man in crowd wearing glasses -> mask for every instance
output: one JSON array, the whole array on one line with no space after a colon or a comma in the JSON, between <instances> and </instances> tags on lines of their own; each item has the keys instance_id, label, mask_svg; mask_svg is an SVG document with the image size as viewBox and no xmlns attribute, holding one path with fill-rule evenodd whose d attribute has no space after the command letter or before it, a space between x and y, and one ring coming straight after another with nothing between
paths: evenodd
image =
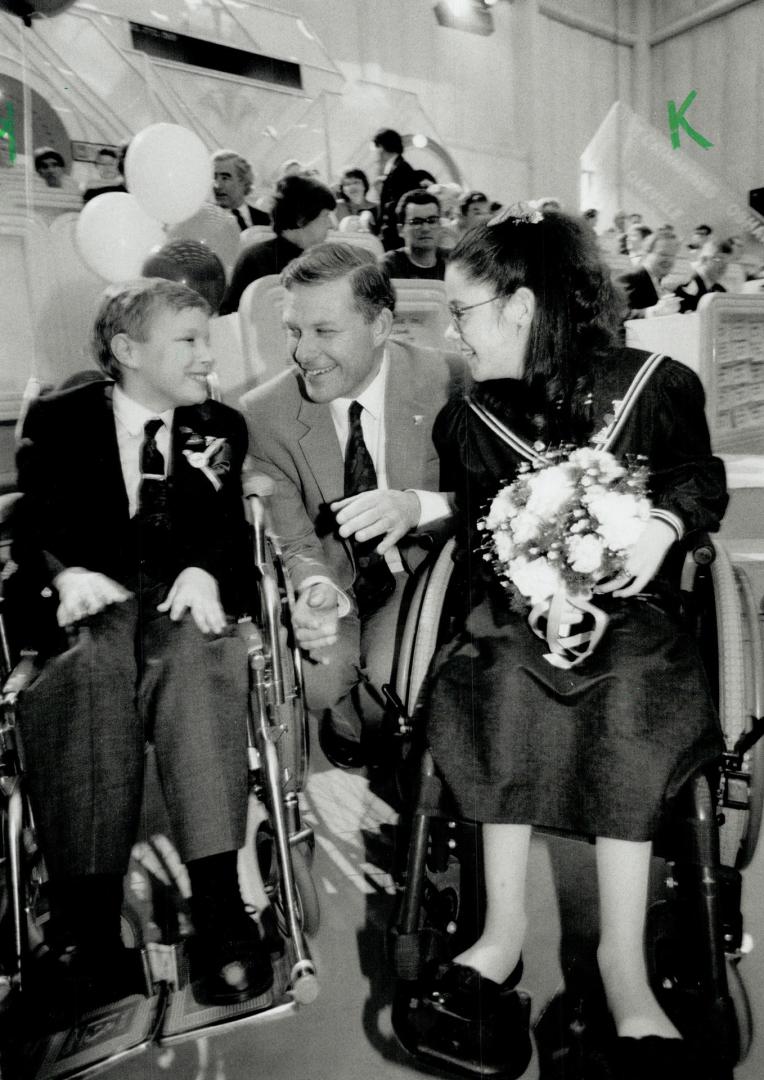
<instances>
[{"instance_id":1,"label":"man in crowd wearing glasses","mask_svg":"<svg viewBox=\"0 0 764 1080\"><path fill-rule=\"evenodd\" d=\"M445 275L445 258L439 247L441 233L439 200L425 190L419 189L407 192L400 199L396 210L400 233L404 240L404 247L386 253L380 260L382 266L391 278L443 280Z\"/></svg>"}]
</instances>

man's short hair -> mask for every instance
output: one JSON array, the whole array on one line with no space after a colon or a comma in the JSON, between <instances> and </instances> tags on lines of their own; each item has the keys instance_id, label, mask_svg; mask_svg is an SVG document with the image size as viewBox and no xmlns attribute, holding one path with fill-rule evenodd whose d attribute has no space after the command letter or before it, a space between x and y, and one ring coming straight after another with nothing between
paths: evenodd
<instances>
[{"instance_id":1,"label":"man's short hair","mask_svg":"<svg viewBox=\"0 0 764 1080\"><path fill-rule=\"evenodd\" d=\"M363 248L337 242L326 242L310 248L301 256L295 259L281 272L281 283L287 291L298 285L306 286L319 285L347 278L349 282L357 310L362 314L366 322L371 323L383 309L387 308L393 313L395 308L395 293L388 273L377 262L373 253Z\"/></svg>"},{"instance_id":2,"label":"man's short hair","mask_svg":"<svg viewBox=\"0 0 764 1080\"><path fill-rule=\"evenodd\" d=\"M103 294L91 336L92 352L97 363L105 374L119 382L122 374L120 365L113 354L111 344L115 334L124 333L135 341L145 342L149 336L151 320L162 310L169 309L175 313L188 309L200 309L210 316L211 310L205 298L189 287L174 281L157 278L144 278L109 286Z\"/></svg>"},{"instance_id":3,"label":"man's short hair","mask_svg":"<svg viewBox=\"0 0 764 1080\"><path fill-rule=\"evenodd\" d=\"M659 229L648 235L643 241L640 250L643 255L651 253L659 242L667 241L673 244L677 253L680 245L678 238L673 234L661 229Z\"/></svg>"},{"instance_id":4,"label":"man's short hair","mask_svg":"<svg viewBox=\"0 0 764 1080\"><path fill-rule=\"evenodd\" d=\"M249 194L252 188L254 181L254 173L251 166L248 161L236 152L228 149L222 149L215 152L212 156L213 172L216 164L229 161L233 162L233 168L239 180L244 186L245 194Z\"/></svg>"},{"instance_id":5,"label":"man's short hair","mask_svg":"<svg viewBox=\"0 0 764 1080\"><path fill-rule=\"evenodd\" d=\"M323 210L335 210L336 200L330 189L323 183L312 178L299 175L291 175L282 178L277 182L271 214L273 229L278 235L289 229L302 228L317 218Z\"/></svg>"},{"instance_id":6,"label":"man's short hair","mask_svg":"<svg viewBox=\"0 0 764 1080\"><path fill-rule=\"evenodd\" d=\"M441 211L441 205L437 196L424 189L417 188L403 194L396 205L396 215L398 223L401 225L405 224L406 208L409 204L418 205L436 205L439 215Z\"/></svg>"},{"instance_id":7,"label":"man's short hair","mask_svg":"<svg viewBox=\"0 0 764 1080\"><path fill-rule=\"evenodd\" d=\"M399 155L403 154L403 142L399 133L392 129L380 129L373 137L373 145L387 153Z\"/></svg>"},{"instance_id":8,"label":"man's short hair","mask_svg":"<svg viewBox=\"0 0 764 1080\"><path fill-rule=\"evenodd\" d=\"M43 162L48 159L53 159L56 164L63 168L65 167L65 160L61 153L51 146L44 146L34 150L34 164L35 170L38 170Z\"/></svg>"}]
</instances>

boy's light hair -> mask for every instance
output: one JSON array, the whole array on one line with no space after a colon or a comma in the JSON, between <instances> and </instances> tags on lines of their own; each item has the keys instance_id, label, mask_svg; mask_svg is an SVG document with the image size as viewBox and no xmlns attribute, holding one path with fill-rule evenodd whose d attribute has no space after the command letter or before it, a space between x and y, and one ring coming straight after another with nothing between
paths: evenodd
<instances>
[{"instance_id":1,"label":"boy's light hair","mask_svg":"<svg viewBox=\"0 0 764 1080\"><path fill-rule=\"evenodd\" d=\"M145 278L109 286L104 292L91 335L92 352L97 363L106 375L118 382L121 382L121 368L112 351L111 344L114 336L122 332L135 341L145 342L148 338L150 322L159 311L165 309L178 312L188 309L200 309L209 317L211 311L208 303L201 295L185 285L169 280L157 278Z\"/></svg>"}]
</instances>

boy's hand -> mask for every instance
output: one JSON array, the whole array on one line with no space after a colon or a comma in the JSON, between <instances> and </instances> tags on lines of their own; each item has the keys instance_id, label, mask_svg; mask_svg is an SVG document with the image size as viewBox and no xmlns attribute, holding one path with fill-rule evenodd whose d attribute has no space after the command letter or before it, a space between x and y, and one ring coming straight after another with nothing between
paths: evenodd
<instances>
[{"instance_id":1,"label":"boy's hand","mask_svg":"<svg viewBox=\"0 0 764 1080\"><path fill-rule=\"evenodd\" d=\"M121 603L133 595L120 584L103 574L78 567L70 567L59 573L53 583L59 594L59 603L57 611L57 622L62 627L68 626L82 619L96 614L112 603Z\"/></svg>"},{"instance_id":2,"label":"boy's hand","mask_svg":"<svg viewBox=\"0 0 764 1080\"><path fill-rule=\"evenodd\" d=\"M204 633L221 634L226 627L227 621L220 600L217 582L211 574L199 567L187 567L177 577L164 601L157 606L157 610L169 613L170 620L180 621L188 609L198 628Z\"/></svg>"}]
</instances>

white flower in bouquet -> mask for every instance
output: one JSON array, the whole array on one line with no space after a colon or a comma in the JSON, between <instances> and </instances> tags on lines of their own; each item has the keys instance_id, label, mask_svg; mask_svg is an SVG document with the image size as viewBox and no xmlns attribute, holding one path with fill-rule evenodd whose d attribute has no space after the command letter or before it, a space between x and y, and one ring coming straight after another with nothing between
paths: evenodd
<instances>
[{"instance_id":1,"label":"white flower in bouquet","mask_svg":"<svg viewBox=\"0 0 764 1080\"><path fill-rule=\"evenodd\" d=\"M624 492L607 492L587 501L590 513L598 522L596 530L602 538L607 548L615 552L622 552L632 547L640 537L649 518L650 504L647 499Z\"/></svg>"},{"instance_id":2,"label":"white flower in bouquet","mask_svg":"<svg viewBox=\"0 0 764 1080\"><path fill-rule=\"evenodd\" d=\"M494 544L497 557L503 563L509 563L512 558L516 555L516 546L509 531L503 529L496 532L494 536Z\"/></svg>"},{"instance_id":3,"label":"white flower in bouquet","mask_svg":"<svg viewBox=\"0 0 764 1080\"><path fill-rule=\"evenodd\" d=\"M501 489L494 498L491 503L488 514L485 519L485 527L493 531L503 523L507 518L511 518L518 514L520 507L516 504L510 486Z\"/></svg>"},{"instance_id":4,"label":"white flower in bouquet","mask_svg":"<svg viewBox=\"0 0 764 1080\"><path fill-rule=\"evenodd\" d=\"M509 572L512 581L520 592L529 599L532 605L548 600L555 593L562 583L560 573L544 556L529 560L524 555L512 560L509 565Z\"/></svg>"},{"instance_id":5,"label":"white flower in bouquet","mask_svg":"<svg viewBox=\"0 0 764 1080\"><path fill-rule=\"evenodd\" d=\"M626 470L610 452L593 449L589 447L584 447L575 450L570 453L568 460L571 465L587 471L598 470L602 483L609 484L626 474Z\"/></svg>"},{"instance_id":6,"label":"white flower in bouquet","mask_svg":"<svg viewBox=\"0 0 764 1080\"><path fill-rule=\"evenodd\" d=\"M537 516L531 513L527 509L519 512L510 522L510 527L513 539L518 544L523 544L537 539L541 531L542 523Z\"/></svg>"},{"instance_id":7,"label":"white flower in bouquet","mask_svg":"<svg viewBox=\"0 0 764 1080\"><path fill-rule=\"evenodd\" d=\"M568 562L572 570L581 574L594 574L601 568L604 551L604 546L601 538L590 532L584 535L576 534L572 535L568 543Z\"/></svg>"},{"instance_id":8,"label":"white flower in bouquet","mask_svg":"<svg viewBox=\"0 0 764 1080\"><path fill-rule=\"evenodd\" d=\"M575 491L573 471L567 463L551 466L528 475L529 495L525 510L541 519L548 519L554 517L565 503L573 498Z\"/></svg>"}]
</instances>

